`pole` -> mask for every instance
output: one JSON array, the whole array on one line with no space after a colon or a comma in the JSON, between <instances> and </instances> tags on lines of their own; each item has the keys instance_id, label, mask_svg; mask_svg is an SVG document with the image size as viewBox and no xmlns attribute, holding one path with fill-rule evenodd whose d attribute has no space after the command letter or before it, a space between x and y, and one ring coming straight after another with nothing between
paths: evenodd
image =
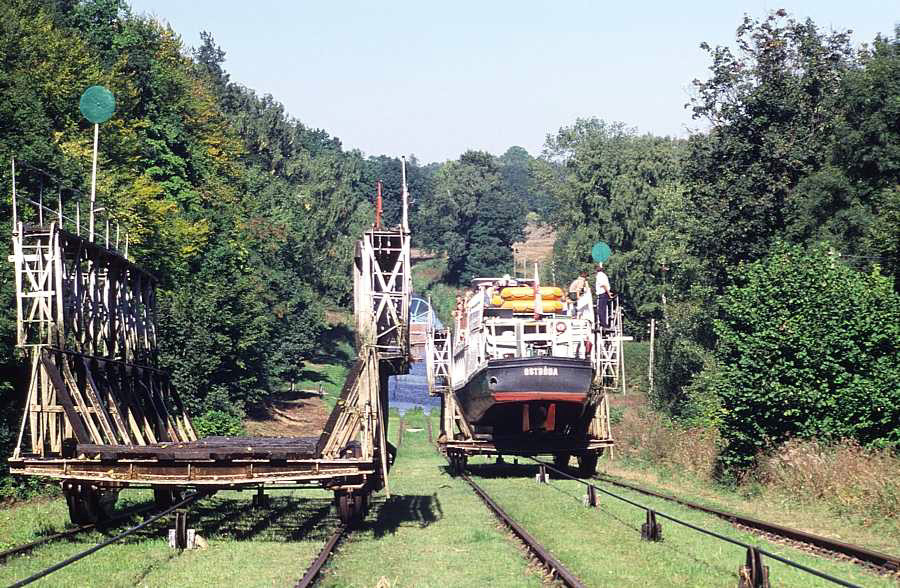
<instances>
[{"instance_id":1,"label":"pole","mask_svg":"<svg viewBox=\"0 0 900 588\"><path fill-rule=\"evenodd\" d=\"M16 173L15 162L14 158L11 158L12 180L12 229L15 234L17 227L17 203L16 180Z\"/></svg>"},{"instance_id":2,"label":"pole","mask_svg":"<svg viewBox=\"0 0 900 588\"><path fill-rule=\"evenodd\" d=\"M95 122L94 127L93 160L92 169L91 191L90 198L89 229L89 239L92 243L94 240L94 212L96 188L97 162L98 156L99 124Z\"/></svg>"},{"instance_id":3,"label":"pole","mask_svg":"<svg viewBox=\"0 0 900 588\"><path fill-rule=\"evenodd\" d=\"M376 184L376 195L375 218L375 229L380 231L381 227L381 220L383 204L382 187L382 181L377 179Z\"/></svg>"},{"instance_id":4,"label":"pole","mask_svg":"<svg viewBox=\"0 0 900 588\"><path fill-rule=\"evenodd\" d=\"M648 378L650 392L653 388L653 377L654 355L655 329L655 318L651 318L650 325L650 348L649 355Z\"/></svg>"},{"instance_id":5,"label":"pole","mask_svg":"<svg viewBox=\"0 0 900 588\"><path fill-rule=\"evenodd\" d=\"M409 233L408 214L408 192L406 172L406 161L405 156L402 159L402 228L405 233Z\"/></svg>"}]
</instances>

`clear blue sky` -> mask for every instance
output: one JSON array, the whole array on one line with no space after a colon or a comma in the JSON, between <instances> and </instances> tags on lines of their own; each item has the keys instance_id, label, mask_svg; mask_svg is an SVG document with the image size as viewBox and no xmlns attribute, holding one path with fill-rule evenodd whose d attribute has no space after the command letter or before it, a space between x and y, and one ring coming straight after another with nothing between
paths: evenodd
<instances>
[{"instance_id":1,"label":"clear blue sky","mask_svg":"<svg viewBox=\"0 0 900 588\"><path fill-rule=\"evenodd\" d=\"M199 31L208 30L227 54L225 66L234 81L277 98L296 119L340 138L347 149L357 148L368 154L414 154L423 162L451 160L470 147L501 154L511 145L520 145L537 156L547 135L583 116L622 121L644 132L685 137L690 129L700 127L682 106L690 99L692 78L705 77L709 60L698 44L731 44L744 12L756 18L782 7L798 18L810 17L823 29L852 29L855 43L870 42L878 32L891 36L900 16L897 3L886 0L828 0L790 1L760 0L699 2L662 0L647 2L494 0L440 2L418 1L132 0L133 11L158 17L172 26L188 47L200 45Z\"/></svg>"}]
</instances>

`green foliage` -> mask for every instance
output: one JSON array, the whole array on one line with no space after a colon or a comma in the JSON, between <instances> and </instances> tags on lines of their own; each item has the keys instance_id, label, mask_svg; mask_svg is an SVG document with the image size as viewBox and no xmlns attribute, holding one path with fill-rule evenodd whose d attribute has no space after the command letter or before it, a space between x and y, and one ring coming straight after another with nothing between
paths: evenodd
<instances>
[{"instance_id":1,"label":"green foliage","mask_svg":"<svg viewBox=\"0 0 900 588\"><path fill-rule=\"evenodd\" d=\"M538 163L524 148L517 146L512 146L498 159L502 178L508 193L513 197L521 201L529 215L533 215L535 220L550 220L555 206L554 198L544 189L540 185L537 180Z\"/></svg>"},{"instance_id":2,"label":"green foliage","mask_svg":"<svg viewBox=\"0 0 900 588\"><path fill-rule=\"evenodd\" d=\"M506 193L496 158L485 152L467 151L456 161L446 163L435 173L433 198L420 210L420 221L429 237L425 246L448 253L447 278L453 283L466 283L474 277L500 275L510 271L512 264L512 244L524 237L525 210L521 201Z\"/></svg>"},{"instance_id":3,"label":"green foliage","mask_svg":"<svg viewBox=\"0 0 900 588\"><path fill-rule=\"evenodd\" d=\"M613 289L621 294L627 319L633 321L632 331L643 332L643 325L651 317L661 317L662 295L666 286L662 270L671 265L678 246L677 233L668 222L673 207L680 211L682 191L679 184L682 143L648 135L640 136L620 123L611 124L595 119L580 119L572 126L563 128L554 136L548 136L540 176L542 184L553 193L557 207L552 218L559 229L553 257L563 282L567 282L584 270L592 272L591 247L599 240L607 242L614 252L607 265Z\"/></svg>"},{"instance_id":4,"label":"green foliage","mask_svg":"<svg viewBox=\"0 0 900 588\"><path fill-rule=\"evenodd\" d=\"M219 410L209 410L200 415L193 418L192 423L199 438L214 436L239 436L245 433L241 418L237 415Z\"/></svg>"},{"instance_id":5,"label":"green foliage","mask_svg":"<svg viewBox=\"0 0 900 588\"><path fill-rule=\"evenodd\" d=\"M875 271L865 275L837 261L823 245L807 251L798 246L781 245L767 259L740 265L733 276L734 283L719 300L723 317L714 324L719 338L716 353L720 363L715 388L723 407L722 434L728 445L722 457L726 466L739 466L749 464L760 450L794 436L826 440L855 439L866 445L884 446L900 444L900 308L900 295L894 292L892 280Z\"/></svg>"}]
</instances>

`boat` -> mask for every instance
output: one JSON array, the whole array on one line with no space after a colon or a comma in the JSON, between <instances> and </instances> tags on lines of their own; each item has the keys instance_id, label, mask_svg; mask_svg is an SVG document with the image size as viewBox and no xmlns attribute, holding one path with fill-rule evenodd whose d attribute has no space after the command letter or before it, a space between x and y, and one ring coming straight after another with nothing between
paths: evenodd
<instances>
[{"instance_id":1,"label":"boat","mask_svg":"<svg viewBox=\"0 0 900 588\"><path fill-rule=\"evenodd\" d=\"M471 293L462 310L458 310L450 371L453 393L463 416L476 438L488 439L494 443L520 446L527 441L541 447L551 440L586 436L593 413L592 402L596 396L592 391L597 372L592 346L595 337L592 301L589 292L576 303L565 303L561 288L540 287L537 279L477 278L471 284Z\"/></svg>"}]
</instances>

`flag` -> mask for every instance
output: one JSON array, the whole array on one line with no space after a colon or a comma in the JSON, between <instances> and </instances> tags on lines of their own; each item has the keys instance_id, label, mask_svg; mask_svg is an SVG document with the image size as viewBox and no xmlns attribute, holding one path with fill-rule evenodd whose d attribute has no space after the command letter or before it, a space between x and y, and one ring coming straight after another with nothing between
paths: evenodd
<instances>
[{"instance_id":1,"label":"flag","mask_svg":"<svg viewBox=\"0 0 900 588\"><path fill-rule=\"evenodd\" d=\"M535 294L534 305L534 319L538 321L543 313L542 300L537 262L535 262L534 268L535 266L534 290Z\"/></svg>"}]
</instances>

